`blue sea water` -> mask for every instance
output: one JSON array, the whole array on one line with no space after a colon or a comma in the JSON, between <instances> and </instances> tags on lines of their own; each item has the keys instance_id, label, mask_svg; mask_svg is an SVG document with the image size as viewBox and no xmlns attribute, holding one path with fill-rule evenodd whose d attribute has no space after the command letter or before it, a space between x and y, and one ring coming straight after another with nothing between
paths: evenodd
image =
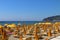
<instances>
[{"instance_id":1,"label":"blue sea water","mask_svg":"<svg viewBox=\"0 0 60 40\"><path fill-rule=\"evenodd\" d=\"M41 21L0 21L1 26L2 25L7 24L12 24L12 23L16 24L20 23L21 24L30 24L39 23Z\"/></svg>"}]
</instances>

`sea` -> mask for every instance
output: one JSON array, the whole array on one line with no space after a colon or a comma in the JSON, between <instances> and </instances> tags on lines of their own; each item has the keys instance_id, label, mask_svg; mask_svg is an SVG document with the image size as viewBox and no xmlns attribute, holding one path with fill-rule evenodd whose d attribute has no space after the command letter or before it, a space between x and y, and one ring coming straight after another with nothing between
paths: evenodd
<instances>
[{"instance_id":1,"label":"sea","mask_svg":"<svg viewBox=\"0 0 60 40\"><path fill-rule=\"evenodd\" d=\"M14 24L12 23L16 24L20 23L21 25L24 24L28 25L29 24L33 24L41 22L39 21L0 21L0 25L9 24Z\"/></svg>"}]
</instances>

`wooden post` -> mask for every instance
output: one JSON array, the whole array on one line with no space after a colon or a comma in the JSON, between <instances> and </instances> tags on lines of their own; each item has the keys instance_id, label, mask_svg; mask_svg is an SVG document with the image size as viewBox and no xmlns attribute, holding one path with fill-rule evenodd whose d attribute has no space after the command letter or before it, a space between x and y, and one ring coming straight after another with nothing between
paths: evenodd
<instances>
[{"instance_id":1,"label":"wooden post","mask_svg":"<svg viewBox=\"0 0 60 40\"><path fill-rule=\"evenodd\" d=\"M56 32L59 33L59 29L57 25L56 28Z\"/></svg>"},{"instance_id":2,"label":"wooden post","mask_svg":"<svg viewBox=\"0 0 60 40\"><path fill-rule=\"evenodd\" d=\"M35 35L35 40L39 40L38 37L38 35Z\"/></svg>"},{"instance_id":3,"label":"wooden post","mask_svg":"<svg viewBox=\"0 0 60 40\"><path fill-rule=\"evenodd\" d=\"M35 40L39 40L36 36Z\"/></svg>"},{"instance_id":4,"label":"wooden post","mask_svg":"<svg viewBox=\"0 0 60 40\"><path fill-rule=\"evenodd\" d=\"M50 28L47 34L49 38L50 37L52 36Z\"/></svg>"},{"instance_id":5,"label":"wooden post","mask_svg":"<svg viewBox=\"0 0 60 40\"><path fill-rule=\"evenodd\" d=\"M2 27L0 30L0 34L2 34Z\"/></svg>"},{"instance_id":6,"label":"wooden post","mask_svg":"<svg viewBox=\"0 0 60 40\"><path fill-rule=\"evenodd\" d=\"M21 34L19 40L23 40L22 37L22 36Z\"/></svg>"},{"instance_id":7,"label":"wooden post","mask_svg":"<svg viewBox=\"0 0 60 40\"><path fill-rule=\"evenodd\" d=\"M26 35L26 31L24 27L24 37Z\"/></svg>"},{"instance_id":8,"label":"wooden post","mask_svg":"<svg viewBox=\"0 0 60 40\"><path fill-rule=\"evenodd\" d=\"M6 32L4 31L3 30L2 36L2 40L6 40L7 38Z\"/></svg>"},{"instance_id":9,"label":"wooden post","mask_svg":"<svg viewBox=\"0 0 60 40\"><path fill-rule=\"evenodd\" d=\"M45 40L49 40L47 37Z\"/></svg>"},{"instance_id":10,"label":"wooden post","mask_svg":"<svg viewBox=\"0 0 60 40\"><path fill-rule=\"evenodd\" d=\"M38 36L36 30L34 30L34 36L35 40L38 40Z\"/></svg>"}]
</instances>

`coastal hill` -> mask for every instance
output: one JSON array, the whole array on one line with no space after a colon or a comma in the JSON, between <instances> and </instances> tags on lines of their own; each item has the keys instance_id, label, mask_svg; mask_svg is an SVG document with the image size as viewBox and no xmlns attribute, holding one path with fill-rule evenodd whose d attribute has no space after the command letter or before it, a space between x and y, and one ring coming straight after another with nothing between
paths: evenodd
<instances>
[{"instance_id":1,"label":"coastal hill","mask_svg":"<svg viewBox=\"0 0 60 40\"><path fill-rule=\"evenodd\" d=\"M46 22L47 21L53 22L58 21L60 21L60 15L55 15L57 16L53 16L45 18L42 20Z\"/></svg>"}]
</instances>

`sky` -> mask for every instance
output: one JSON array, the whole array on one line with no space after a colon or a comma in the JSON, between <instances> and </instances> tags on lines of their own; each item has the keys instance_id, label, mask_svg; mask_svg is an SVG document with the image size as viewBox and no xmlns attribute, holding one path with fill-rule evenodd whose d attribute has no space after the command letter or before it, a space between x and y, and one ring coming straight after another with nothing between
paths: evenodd
<instances>
[{"instance_id":1,"label":"sky","mask_svg":"<svg viewBox=\"0 0 60 40\"><path fill-rule=\"evenodd\" d=\"M0 0L0 21L40 21L47 17L53 16L60 15L60 0Z\"/></svg>"}]
</instances>

